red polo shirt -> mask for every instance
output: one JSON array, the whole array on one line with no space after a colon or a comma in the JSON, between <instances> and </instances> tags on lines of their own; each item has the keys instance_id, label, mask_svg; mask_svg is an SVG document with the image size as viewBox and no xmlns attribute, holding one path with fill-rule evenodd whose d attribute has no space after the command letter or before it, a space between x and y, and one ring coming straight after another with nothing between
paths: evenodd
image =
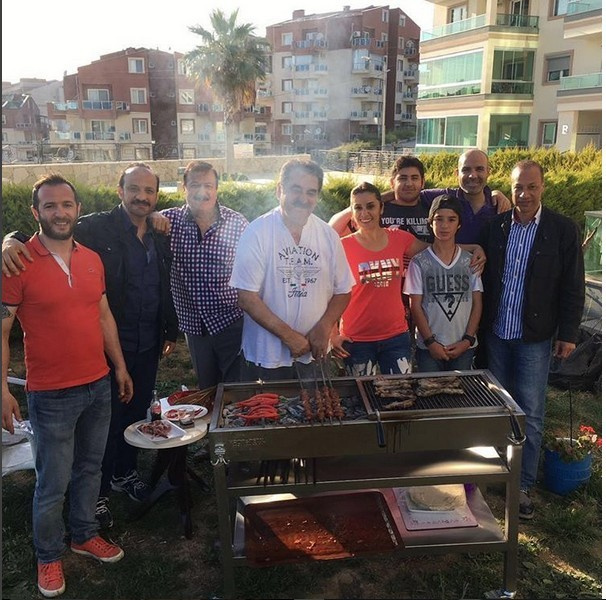
<instances>
[{"instance_id":1,"label":"red polo shirt","mask_svg":"<svg viewBox=\"0 0 606 600\"><path fill-rule=\"evenodd\" d=\"M95 381L107 374L109 369L104 353L103 336L100 320L99 304L105 289L103 265L98 255L82 245L75 243L71 258L70 278L35 234L26 244L34 260L20 276L2 277L2 303L11 306L18 306L16 315L24 332L26 376L28 390L53 390L77 386Z\"/></svg>"}]
</instances>

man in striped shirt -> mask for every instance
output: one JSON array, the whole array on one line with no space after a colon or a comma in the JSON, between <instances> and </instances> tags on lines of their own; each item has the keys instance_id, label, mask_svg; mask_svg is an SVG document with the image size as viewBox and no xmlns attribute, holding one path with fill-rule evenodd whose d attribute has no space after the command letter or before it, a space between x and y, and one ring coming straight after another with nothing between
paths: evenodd
<instances>
[{"instance_id":1,"label":"man in striped shirt","mask_svg":"<svg viewBox=\"0 0 606 600\"><path fill-rule=\"evenodd\" d=\"M543 206L541 200L544 189L544 176L542 166L531 160L517 162L511 174L513 210L498 215L483 228L480 241L487 255L487 264L483 274L484 292L484 307L483 322L488 368L526 414L526 441L523 449L520 500L520 518L531 519L535 509L528 493L536 481L543 433L545 400L551 356L564 359L574 350L584 304L584 272L580 238L577 226L572 220Z\"/></svg>"}]
</instances>

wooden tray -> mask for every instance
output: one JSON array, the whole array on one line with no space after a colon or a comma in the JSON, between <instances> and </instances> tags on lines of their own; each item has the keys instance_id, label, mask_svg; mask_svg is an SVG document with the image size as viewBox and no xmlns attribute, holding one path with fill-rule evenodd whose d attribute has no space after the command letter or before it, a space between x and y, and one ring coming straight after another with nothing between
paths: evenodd
<instances>
[{"instance_id":1,"label":"wooden tray","mask_svg":"<svg viewBox=\"0 0 606 600\"><path fill-rule=\"evenodd\" d=\"M398 547L401 542L395 523L382 494L377 491L324 495L276 502L248 504L244 509L245 529L245 555L253 565L265 565L304 560L325 560L350 557L369 552L383 552Z\"/></svg>"}]
</instances>

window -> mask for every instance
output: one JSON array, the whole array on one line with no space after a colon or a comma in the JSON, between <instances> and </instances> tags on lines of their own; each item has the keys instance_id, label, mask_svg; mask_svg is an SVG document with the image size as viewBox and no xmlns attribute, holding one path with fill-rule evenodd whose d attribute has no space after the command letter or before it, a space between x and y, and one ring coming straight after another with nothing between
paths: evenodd
<instances>
[{"instance_id":1,"label":"window","mask_svg":"<svg viewBox=\"0 0 606 600\"><path fill-rule=\"evenodd\" d=\"M144 64L144 58L128 58L128 73L145 73Z\"/></svg>"},{"instance_id":2,"label":"window","mask_svg":"<svg viewBox=\"0 0 606 600\"><path fill-rule=\"evenodd\" d=\"M528 144L528 139L530 115L509 114L507 115L492 115L490 119L489 136L488 146L492 148L499 148L520 146L525 148Z\"/></svg>"},{"instance_id":3,"label":"window","mask_svg":"<svg viewBox=\"0 0 606 600\"><path fill-rule=\"evenodd\" d=\"M177 62L177 73L180 75L188 75L186 63L184 60L180 59Z\"/></svg>"},{"instance_id":4,"label":"window","mask_svg":"<svg viewBox=\"0 0 606 600\"><path fill-rule=\"evenodd\" d=\"M557 136L557 121L551 121L549 122L542 122L540 125L541 129L540 142L542 146L549 147L553 146L556 142Z\"/></svg>"},{"instance_id":5,"label":"window","mask_svg":"<svg viewBox=\"0 0 606 600\"><path fill-rule=\"evenodd\" d=\"M531 94L533 90L533 75L534 51L530 50L495 50L494 54L491 93L518 93Z\"/></svg>"},{"instance_id":6,"label":"window","mask_svg":"<svg viewBox=\"0 0 606 600\"><path fill-rule=\"evenodd\" d=\"M403 72L404 68L404 62L402 59L398 59L397 62L397 71L399 72Z\"/></svg>"},{"instance_id":7,"label":"window","mask_svg":"<svg viewBox=\"0 0 606 600\"><path fill-rule=\"evenodd\" d=\"M553 0L553 15L557 16L566 15L567 11L569 0Z\"/></svg>"},{"instance_id":8,"label":"window","mask_svg":"<svg viewBox=\"0 0 606 600\"><path fill-rule=\"evenodd\" d=\"M108 89L87 89L87 99L90 101L101 101L101 102L110 100L110 95Z\"/></svg>"},{"instance_id":9,"label":"window","mask_svg":"<svg viewBox=\"0 0 606 600\"><path fill-rule=\"evenodd\" d=\"M293 36L292 32L288 33L283 33L281 37L282 45L284 46L288 46L292 45L293 41Z\"/></svg>"},{"instance_id":10,"label":"window","mask_svg":"<svg viewBox=\"0 0 606 600\"><path fill-rule=\"evenodd\" d=\"M180 104L190 105L194 105L194 90L184 89L186 90L179 90L179 100Z\"/></svg>"},{"instance_id":11,"label":"window","mask_svg":"<svg viewBox=\"0 0 606 600\"><path fill-rule=\"evenodd\" d=\"M283 124L281 128L282 135L291 135L293 130L291 124Z\"/></svg>"},{"instance_id":12,"label":"window","mask_svg":"<svg viewBox=\"0 0 606 600\"><path fill-rule=\"evenodd\" d=\"M284 56L286 57L282 57L282 68L285 69L292 69L293 61L293 57L291 56Z\"/></svg>"},{"instance_id":13,"label":"window","mask_svg":"<svg viewBox=\"0 0 606 600\"><path fill-rule=\"evenodd\" d=\"M180 119L180 130L181 134L195 134L195 123L194 119Z\"/></svg>"},{"instance_id":14,"label":"window","mask_svg":"<svg viewBox=\"0 0 606 600\"><path fill-rule=\"evenodd\" d=\"M417 137L417 145L448 146L468 147L477 145L477 130L478 116L458 116L454 117L427 119L420 119L418 122Z\"/></svg>"},{"instance_id":15,"label":"window","mask_svg":"<svg viewBox=\"0 0 606 600\"><path fill-rule=\"evenodd\" d=\"M481 50L468 53L425 61L419 65L419 98L424 99L476 94L480 94L483 62L483 54Z\"/></svg>"},{"instance_id":16,"label":"window","mask_svg":"<svg viewBox=\"0 0 606 600\"><path fill-rule=\"evenodd\" d=\"M401 27L405 27L406 25L406 16L404 15L400 15L399 18L399 26Z\"/></svg>"},{"instance_id":17,"label":"window","mask_svg":"<svg viewBox=\"0 0 606 600\"><path fill-rule=\"evenodd\" d=\"M4 114L2 114L2 125L6 125L6 115Z\"/></svg>"},{"instance_id":18,"label":"window","mask_svg":"<svg viewBox=\"0 0 606 600\"><path fill-rule=\"evenodd\" d=\"M467 19L467 5L460 5L449 9L449 23L453 23Z\"/></svg>"},{"instance_id":19,"label":"window","mask_svg":"<svg viewBox=\"0 0 606 600\"><path fill-rule=\"evenodd\" d=\"M8 141L8 134L6 132L2 132L2 141L3 143L7 143Z\"/></svg>"},{"instance_id":20,"label":"window","mask_svg":"<svg viewBox=\"0 0 606 600\"><path fill-rule=\"evenodd\" d=\"M147 104L147 90L144 88L131 88L130 93L131 100L131 104Z\"/></svg>"},{"instance_id":21,"label":"window","mask_svg":"<svg viewBox=\"0 0 606 600\"><path fill-rule=\"evenodd\" d=\"M559 81L561 77L569 75L571 58L569 54L564 56L546 58L546 82L554 82Z\"/></svg>"},{"instance_id":22,"label":"window","mask_svg":"<svg viewBox=\"0 0 606 600\"><path fill-rule=\"evenodd\" d=\"M389 22L389 12L387 9L383 9L382 12L382 22L387 23Z\"/></svg>"},{"instance_id":23,"label":"window","mask_svg":"<svg viewBox=\"0 0 606 600\"><path fill-rule=\"evenodd\" d=\"M285 79L287 80L282 80L282 91L291 91L293 88L293 80L291 79Z\"/></svg>"},{"instance_id":24,"label":"window","mask_svg":"<svg viewBox=\"0 0 606 600\"><path fill-rule=\"evenodd\" d=\"M133 134L148 134L148 123L147 119L132 119Z\"/></svg>"},{"instance_id":25,"label":"window","mask_svg":"<svg viewBox=\"0 0 606 600\"><path fill-rule=\"evenodd\" d=\"M293 103L291 102L283 102L282 105L282 113L292 113L293 109Z\"/></svg>"}]
</instances>

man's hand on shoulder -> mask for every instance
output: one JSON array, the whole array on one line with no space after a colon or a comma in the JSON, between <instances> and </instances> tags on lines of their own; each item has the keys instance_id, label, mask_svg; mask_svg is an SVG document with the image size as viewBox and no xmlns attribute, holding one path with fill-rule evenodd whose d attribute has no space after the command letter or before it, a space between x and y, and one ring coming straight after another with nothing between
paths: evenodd
<instances>
[{"instance_id":1,"label":"man's hand on shoulder","mask_svg":"<svg viewBox=\"0 0 606 600\"><path fill-rule=\"evenodd\" d=\"M170 233L170 220L159 212L154 210L147 218L148 222L155 231L162 234L167 235Z\"/></svg>"},{"instance_id":2,"label":"man's hand on shoulder","mask_svg":"<svg viewBox=\"0 0 606 600\"><path fill-rule=\"evenodd\" d=\"M16 238L8 236L4 238L2 246L2 272L7 278L13 275L20 275L21 271L25 271L26 267L23 258L30 262L33 262L33 257L25 245Z\"/></svg>"},{"instance_id":3,"label":"man's hand on shoulder","mask_svg":"<svg viewBox=\"0 0 606 600\"><path fill-rule=\"evenodd\" d=\"M506 212L512 208L512 204L510 200L499 190L492 190L491 194L493 207L495 205L497 209L497 213L501 213Z\"/></svg>"}]
</instances>

